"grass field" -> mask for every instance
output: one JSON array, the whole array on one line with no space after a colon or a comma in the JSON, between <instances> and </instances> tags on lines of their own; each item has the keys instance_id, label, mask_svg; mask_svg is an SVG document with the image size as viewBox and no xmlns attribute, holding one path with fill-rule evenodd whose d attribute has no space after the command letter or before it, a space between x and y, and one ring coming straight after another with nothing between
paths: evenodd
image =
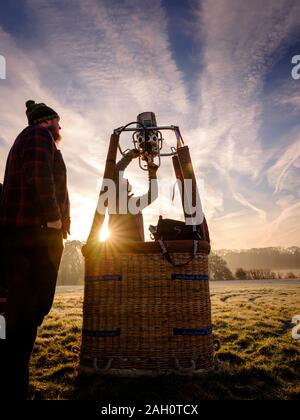
<instances>
[{"instance_id":1,"label":"grass field","mask_svg":"<svg viewBox=\"0 0 300 420\"><path fill-rule=\"evenodd\" d=\"M31 378L33 399L86 399L102 401L137 403L181 403L193 400L230 399L300 399L300 342L292 338L292 317L300 313L300 281L291 281L286 283L262 282L216 282L211 284L214 330L221 340L222 344L215 371L204 375L195 374L188 376L169 375L157 378L121 378L104 376L100 377L78 378L76 370L78 363L78 350L80 345L82 302L82 290L70 288L62 293L58 292L53 309L40 329L31 364Z\"/></svg>"}]
</instances>

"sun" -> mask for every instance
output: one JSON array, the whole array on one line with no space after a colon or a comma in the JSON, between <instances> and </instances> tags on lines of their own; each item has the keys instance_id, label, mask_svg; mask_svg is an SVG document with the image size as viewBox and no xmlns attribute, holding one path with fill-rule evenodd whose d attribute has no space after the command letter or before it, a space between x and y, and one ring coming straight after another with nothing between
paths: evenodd
<instances>
[{"instance_id":1,"label":"sun","mask_svg":"<svg viewBox=\"0 0 300 420\"><path fill-rule=\"evenodd\" d=\"M91 228L94 214L94 207L92 202L87 200L83 201L81 206L75 209L73 215L73 220L77 221L71 225L71 234L68 238L68 240L73 240L86 241L86 238L88 238ZM105 215L104 221L98 235L98 239L100 242L104 242L112 237L109 227L109 217L107 213Z\"/></svg>"},{"instance_id":2,"label":"sun","mask_svg":"<svg viewBox=\"0 0 300 420\"><path fill-rule=\"evenodd\" d=\"M103 226L100 231L99 239L102 243L103 242L107 240L111 237L111 233L108 227L109 226Z\"/></svg>"},{"instance_id":3,"label":"sun","mask_svg":"<svg viewBox=\"0 0 300 420\"><path fill-rule=\"evenodd\" d=\"M110 232L108 224L109 220L108 214L106 213L104 221L102 227L100 231L99 238L100 242L104 242L110 238L111 236L111 232Z\"/></svg>"}]
</instances>

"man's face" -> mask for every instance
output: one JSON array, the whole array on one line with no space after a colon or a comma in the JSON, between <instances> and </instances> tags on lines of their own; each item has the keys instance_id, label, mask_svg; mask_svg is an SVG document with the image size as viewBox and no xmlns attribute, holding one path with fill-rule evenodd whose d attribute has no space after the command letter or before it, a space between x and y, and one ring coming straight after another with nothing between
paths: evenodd
<instances>
[{"instance_id":1,"label":"man's face","mask_svg":"<svg viewBox=\"0 0 300 420\"><path fill-rule=\"evenodd\" d=\"M60 118L59 117L49 121L48 124L47 128L49 129L52 134L55 141L57 142L61 140L60 130L61 130L60 122Z\"/></svg>"}]
</instances>

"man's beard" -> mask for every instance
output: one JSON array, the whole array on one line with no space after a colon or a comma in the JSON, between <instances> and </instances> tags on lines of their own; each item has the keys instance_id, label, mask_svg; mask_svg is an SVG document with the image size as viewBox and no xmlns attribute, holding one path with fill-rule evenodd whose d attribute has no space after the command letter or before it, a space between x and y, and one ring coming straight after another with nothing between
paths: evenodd
<instances>
[{"instance_id":1,"label":"man's beard","mask_svg":"<svg viewBox=\"0 0 300 420\"><path fill-rule=\"evenodd\" d=\"M54 128L55 127L51 125L51 126L48 127L48 128L50 131L53 137L55 142L58 143L62 140L62 136L61 136L59 131Z\"/></svg>"},{"instance_id":2,"label":"man's beard","mask_svg":"<svg viewBox=\"0 0 300 420\"><path fill-rule=\"evenodd\" d=\"M62 137L60 133L57 133L56 136L54 136L55 143L59 143L62 139Z\"/></svg>"}]
</instances>

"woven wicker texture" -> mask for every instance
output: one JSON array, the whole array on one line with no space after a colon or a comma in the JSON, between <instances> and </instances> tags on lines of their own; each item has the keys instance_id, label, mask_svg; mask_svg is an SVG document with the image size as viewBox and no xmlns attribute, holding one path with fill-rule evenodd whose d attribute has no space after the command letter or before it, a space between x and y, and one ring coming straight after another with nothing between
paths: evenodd
<instances>
[{"instance_id":1,"label":"woven wicker texture","mask_svg":"<svg viewBox=\"0 0 300 420\"><path fill-rule=\"evenodd\" d=\"M191 263L181 268L176 268L166 261L154 243L142 243L117 249L107 244L101 244L84 251L86 264L83 321L83 334L81 352L81 366L103 368L108 365L114 369L172 370L189 368L204 369L212 367L213 361L213 343L211 327L211 312L208 273L208 262L209 244L202 242L199 252ZM190 256L189 251L192 247L192 242L169 243L170 250L185 249L187 252L173 252L172 256L176 263L185 262Z\"/></svg>"}]
</instances>

